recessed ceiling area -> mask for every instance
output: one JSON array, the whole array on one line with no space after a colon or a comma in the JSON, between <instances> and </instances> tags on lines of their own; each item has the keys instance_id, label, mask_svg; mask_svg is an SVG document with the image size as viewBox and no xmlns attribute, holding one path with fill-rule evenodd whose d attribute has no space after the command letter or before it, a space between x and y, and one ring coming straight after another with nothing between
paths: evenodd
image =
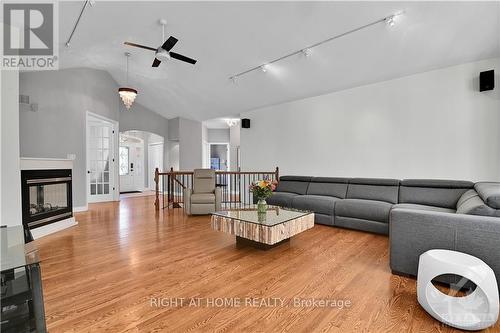
<instances>
[{"instance_id":1,"label":"recessed ceiling area","mask_svg":"<svg viewBox=\"0 0 500 333\"><path fill-rule=\"evenodd\" d=\"M193 2L99 1L86 10L69 47L63 46L84 3L79 2L60 2L60 68L87 67L105 70L121 85L126 83L124 51L130 52L129 82L139 93L135 101L168 118L180 116L188 119L203 120L224 117L257 108L467 62L500 56L500 2ZM232 75L399 11L405 11L395 26L379 24L312 49L309 57L298 55L276 63L267 72L255 71L241 77L235 85L228 78ZM179 38L175 51L197 59L196 65L167 60L159 68L151 68L154 52L125 46L122 42L127 41L153 46L162 44L161 26L157 23L161 17L167 20L165 35Z\"/></svg>"}]
</instances>

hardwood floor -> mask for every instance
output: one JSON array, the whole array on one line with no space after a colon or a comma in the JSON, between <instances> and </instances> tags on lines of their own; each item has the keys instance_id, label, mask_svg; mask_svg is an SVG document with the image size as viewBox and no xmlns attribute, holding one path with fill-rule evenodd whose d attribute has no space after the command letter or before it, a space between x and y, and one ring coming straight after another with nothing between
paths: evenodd
<instances>
[{"instance_id":1,"label":"hardwood floor","mask_svg":"<svg viewBox=\"0 0 500 333\"><path fill-rule=\"evenodd\" d=\"M251 248L236 249L234 236L210 230L210 217L185 217L180 209L156 213L153 206L154 196L123 199L120 203L91 204L88 212L76 214L78 226L38 240L42 261L42 271L47 320L49 332L162 332L198 331L311 332L450 332L455 331L435 321L421 309L416 300L416 281L391 274L389 267L388 237L318 225L294 237L290 242L269 251L262 251ZM294 303L295 296L303 301L312 300L348 301L352 304L343 308L312 306ZM260 307L245 304L248 297L260 302L269 298L279 298L266 303L277 306ZM174 298L185 298L183 306L172 306L166 302ZM188 303L192 298L201 298L199 307ZM224 298L235 306L216 306ZM164 306L153 306L161 297ZM498 323L490 332L500 330Z\"/></svg>"}]
</instances>

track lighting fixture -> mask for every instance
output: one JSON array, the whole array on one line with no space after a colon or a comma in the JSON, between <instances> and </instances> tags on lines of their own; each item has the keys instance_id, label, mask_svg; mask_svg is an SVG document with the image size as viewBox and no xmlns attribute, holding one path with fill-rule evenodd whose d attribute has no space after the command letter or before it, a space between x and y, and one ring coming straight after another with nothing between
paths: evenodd
<instances>
[{"instance_id":1,"label":"track lighting fixture","mask_svg":"<svg viewBox=\"0 0 500 333\"><path fill-rule=\"evenodd\" d=\"M405 12L401 11L366 24L345 32L339 34L322 41L316 43L308 46L299 50L285 55L275 59L263 64L253 67L249 69L233 75L229 79L234 82L238 78L248 73L259 69L263 72L267 72L270 65L277 62L293 56L302 54L307 57L311 55L311 51L312 49L321 45L346 36L370 27L377 24L384 22L390 26L394 26L397 20L396 18Z\"/></svg>"}]
</instances>

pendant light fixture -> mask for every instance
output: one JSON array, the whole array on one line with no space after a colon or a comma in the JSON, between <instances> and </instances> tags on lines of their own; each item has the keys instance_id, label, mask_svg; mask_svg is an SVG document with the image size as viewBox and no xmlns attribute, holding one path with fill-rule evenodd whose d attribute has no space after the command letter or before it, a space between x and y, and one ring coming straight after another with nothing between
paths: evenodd
<instances>
[{"instance_id":1,"label":"pendant light fixture","mask_svg":"<svg viewBox=\"0 0 500 333\"><path fill-rule=\"evenodd\" d=\"M124 104L127 109L130 109L137 95L137 90L129 87L121 87L118 90L120 98L121 98ZM128 75L129 69L129 58L131 54L127 52L125 53L126 59L126 68L127 82L127 86L129 85Z\"/></svg>"}]
</instances>

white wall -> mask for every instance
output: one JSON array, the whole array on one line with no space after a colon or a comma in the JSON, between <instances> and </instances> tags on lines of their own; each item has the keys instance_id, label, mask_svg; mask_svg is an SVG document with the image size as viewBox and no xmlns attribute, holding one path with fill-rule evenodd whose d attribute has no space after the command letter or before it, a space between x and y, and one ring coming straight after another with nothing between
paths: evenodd
<instances>
[{"instance_id":1,"label":"white wall","mask_svg":"<svg viewBox=\"0 0 500 333\"><path fill-rule=\"evenodd\" d=\"M500 180L500 74L500 58L496 58L432 71L315 97L246 112L242 117L251 119L251 129L241 129L241 144L242 166L243 170L264 169L272 170L277 164L280 168L280 174L366 177L416 178L440 178L474 180ZM497 86L494 91L478 92L478 72L495 68Z\"/></svg>"},{"instance_id":2,"label":"white wall","mask_svg":"<svg viewBox=\"0 0 500 333\"><path fill-rule=\"evenodd\" d=\"M1 190L0 199L0 225L6 225L10 226L22 224L21 201L20 155L19 140L19 75L17 71L12 70L0 71L1 111L0 112L0 126L1 148L0 186Z\"/></svg>"},{"instance_id":3,"label":"white wall","mask_svg":"<svg viewBox=\"0 0 500 333\"><path fill-rule=\"evenodd\" d=\"M196 168L201 168L203 164L202 161L203 156L202 149L202 122L179 118L179 166L180 170L192 170Z\"/></svg>"},{"instance_id":4,"label":"white wall","mask_svg":"<svg viewBox=\"0 0 500 333\"><path fill-rule=\"evenodd\" d=\"M238 171L238 150L240 146L240 141L241 125L239 122L237 125L230 128L230 167L231 171Z\"/></svg>"},{"instance_id":5,"label":"white wall","mask_svg":"<svg viewBox=\"0 0 500 333\"><path fill-rule=\"evenodd\" d=\"M230 141L230 132L229 128L225 129L210 129L210 127L207 131L207 141L210 143L229 143Z\"/></svg>"}]
</instances>

